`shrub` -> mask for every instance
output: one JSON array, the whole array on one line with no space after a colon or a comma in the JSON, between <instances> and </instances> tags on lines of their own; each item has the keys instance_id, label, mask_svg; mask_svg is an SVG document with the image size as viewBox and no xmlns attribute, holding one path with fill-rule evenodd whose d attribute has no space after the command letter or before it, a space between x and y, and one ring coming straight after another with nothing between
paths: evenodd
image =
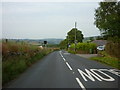
<instances>
[{"instance_id":1,"label":"shrub","mask_svg":"<svg viewBox=\"0 0 120 90\"><path fill-rule=\"evenodd\" d=\"M115 42L111 42L107 43L107 44L105 48L105 51L110 55L114 57L116 57L120 59L120 43L119 42L117 43L118 42L113 43Z\"/></svg>"},{"instance_id":2,"label":"shrub","mask_svg":"<svg viewBox=\"0 0 120 90\"><path fill-rule=\"evenodd\" d=\"M72 50L68 50L69 53L75 54L76 52Z\"/></svg>"},{"instance_id":3,"label":"shrub","mask_svg":"<svg viewBox=\"0 0 120 90\"><path fill-rule=\"evenodd\" d=\"M96 44L92 43L78 43L76 46L76 52L79 53L95 53L96 48ZM70 50L73 51L75 47L75 44L73 44L70 46Z\"/></svg>"}]
</instances>

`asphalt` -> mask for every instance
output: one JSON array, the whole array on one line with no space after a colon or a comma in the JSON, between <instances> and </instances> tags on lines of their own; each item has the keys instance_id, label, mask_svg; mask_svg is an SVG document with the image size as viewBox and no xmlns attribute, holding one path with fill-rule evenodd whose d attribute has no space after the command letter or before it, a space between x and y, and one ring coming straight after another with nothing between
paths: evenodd
<instances>
[{"instance_id":1,"label":"asphalt","mask_svg":"<svg viewBox=\"0 0 120 90\"><path fill-rule=\"evenodd\" d=\"M9 84L6 88L81 88L81 90L86 90L90 88L114 88L119 90L120 88L119 83L120 85L120 71L104 64L102 64L96 61L94 61L81 57L80 56L68 53L65 51L56 51L52 53L51 53L33 65L22 74L15 80L14 80L11 82Z\"/></svg>"}]
</instances>

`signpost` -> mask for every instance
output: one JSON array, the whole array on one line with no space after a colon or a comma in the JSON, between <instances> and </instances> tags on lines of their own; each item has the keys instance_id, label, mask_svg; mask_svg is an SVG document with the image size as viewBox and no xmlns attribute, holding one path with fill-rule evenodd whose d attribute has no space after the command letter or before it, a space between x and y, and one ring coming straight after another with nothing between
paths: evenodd
<instances>
[{"instance_id":1,"label":"signpost","mask_svg":"<svg viewBox=\"0 0 120 90\"><path fill-rule=\"evenodd\" d=\"M47 45L47 41L44 41L44 43L45 49Z\"/></svg>"}]
</instances>

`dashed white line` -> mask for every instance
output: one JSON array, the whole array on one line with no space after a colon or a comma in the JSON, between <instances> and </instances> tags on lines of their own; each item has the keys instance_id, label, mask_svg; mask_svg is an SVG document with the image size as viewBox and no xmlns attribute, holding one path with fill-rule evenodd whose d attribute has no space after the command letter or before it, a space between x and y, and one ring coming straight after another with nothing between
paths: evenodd
<instances>
[{"instance_id":1,"label":"dashed white line","mask_svg":"<svg viewBox=\"0 0 120 90\"><path fill-rule=\"evenodd\" d=\"M70 70L72 70L71 66L67 63L69 62L66 62L66 64Z\"/></svg>"},{"instance_id":2,"label":"dashed white line","mask_svg":"<svg viewBox=\"0 0 120 90\"><path fill-rule=\"evenodd\" d=\"M63 56L63 60L66 61L64 57Z\"/></svg>"},{"instance_id":3,"label":"dashed white line","mask_svg":"<svg viewBox=\"0 0 120 90\"><path fill-rule=\"evenodd\" d=\"M66 64L70 70L72 70L71 66L67 63L69 62L66 62L66 60L61 53L61 51L59 52L61 56L66 63Z\"/></svg>"},{"instance_id":4,"label":"dashed white line","mask_svg":"<svg viewBox=\"0 0 120 90\"><path fill-rule=\"evenodd\" d=\"M76 78L76 80L81 88L83 89L81 90L86 90L86 89L79 79L80 78Z\"/></svg>"},{"instance_id":5,"label":"dashed white line","mask_svg":"<svg viewBox=\"0 0 120 90\"><path fill-rule=\"evenodd\" d=\"M81 90L86 90L86 89L82 83L80 82L79 78L76 78L76 80L81 88L83 89ZM61 53L61 51L59 52L61 56L66 63L66 64L71 71L73 70L69 64L68 65L68 61L67 63L66 60ZM74 72L73 73L74 75Z\"/></svg>"},{"instance_id":6,"label":"dashed white line","mask_svg":"<svg viewBox=\"0 0 120 90\"><path fill-rule=\"evenodd\" d=\"M60 53L62 52L59 52L64 61L66 61L62 54Z\"/></svg>"},{"instance_id":7,"label":"dashed white line","mask_svg":"<svg viewBox=\"0 0 120 90\"><path fill-rule=\"evenodd\" d=\"M62 54L61 55L61 51L59 52L62 58L64 58Z\"/></svg>"}]
</instances>

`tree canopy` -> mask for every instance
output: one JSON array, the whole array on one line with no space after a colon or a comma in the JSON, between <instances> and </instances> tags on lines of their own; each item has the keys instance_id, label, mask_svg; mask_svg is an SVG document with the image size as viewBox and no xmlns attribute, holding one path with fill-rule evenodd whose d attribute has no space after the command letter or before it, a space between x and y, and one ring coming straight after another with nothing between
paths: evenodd
<instances>
[{"instance_id":1,"label":"tree canopy","mask_svg":"<svg viewBox=\"0 0 120 90\"><path fill-rule=\"evenodd\" d=\"M83 38L83 35L81 31L75 28L74 28L70 30L67 34L68 43L70 44L75 42L75 34L76 36L76 41L78 42L82 42Z\"/></svg>"},{"instance_id":2,"label":"tree canopy","mask_svg":"<svg viewBox=\"0 0 120 90\"><path fill-rule=\"evenodd\" d=\"M67 34L66 39L65 38L62 42L61 40L60 47L63 48L68 48L68 44L71 45L69 44L75 43L75 36L76 34L76 39L77 43L80 42L82 42L83 38L83 35L81 31L76 28L74 28L70 30Z\"/></svg>"},{"instance_id":3,"label":"tree canopy","mask_svg":"<svg viewBox=\"0 0 120 90\"><path fill-rule=\"evenodd\" d=\"M95 11L95 20L94 24L97 25L95 26L99 28L103 35L104 36L108 37L112 37L116 36L120 38L120 2L101 2L100 1L99 6Z\"/></svg>"},{"instance_id":4,"label":"tree canopy","mask_svg":"<svg viewBox=\"0 0 120 90\"><path fill-rule=\"evenodd\" d=\"M60 48L63 49L67 48L67 39L64 39L64 40L60 42Z\"/></svg>"}]
</instances>

